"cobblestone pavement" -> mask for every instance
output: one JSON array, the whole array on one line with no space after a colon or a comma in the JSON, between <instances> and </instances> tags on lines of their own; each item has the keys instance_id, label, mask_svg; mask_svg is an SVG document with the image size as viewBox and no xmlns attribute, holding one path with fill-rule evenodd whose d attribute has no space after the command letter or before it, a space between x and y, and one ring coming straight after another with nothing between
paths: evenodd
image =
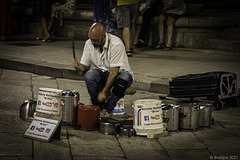
<instances>
[{"instance_id":1,"label":"cobblestone pavement","mask_svg":"<svg viewBox=\"0 0 240 160\"><path fill-rule=\"evenodd\" d=\"M21 159L28 160L32 159L36 160L41 159L64 159L83 160L87 159L98 160L104 159L109 160L121 160L125 159L134 160L150 160L161 159L178 160L193 159L197 160L218 159L240 159L240 130L239 126L240 120L240 107L233 108L227 107L219 111L213 109L213 116L215 120L215 124L209 129L200 129L196 131L182 131L171 133L168 136L155 139L149 139L144 136L137 136L130 138L125 138L118 135L105 135L95 131L74 130L72 127L66 127L62 126L61 131L61 140L52 140L48 143L22 137L31 121L24 121L19 118L19 110L21 105L25 100L30 99L37 100L39 87L57 88L62 90L71 89L75 89L79 91L80 95L80 101L85 104L90 103L88 94L84 82L79 80L74 80L44 76L24 72L0 69L0 134L1 138L0 147L0 159ZM159 93L155 93L139 90L135 94L125 96L125 111L127 115L134 116L134 111L132 105L135 100L148 98L153 99L158 99Z\"/></svg>"}]
</instances>

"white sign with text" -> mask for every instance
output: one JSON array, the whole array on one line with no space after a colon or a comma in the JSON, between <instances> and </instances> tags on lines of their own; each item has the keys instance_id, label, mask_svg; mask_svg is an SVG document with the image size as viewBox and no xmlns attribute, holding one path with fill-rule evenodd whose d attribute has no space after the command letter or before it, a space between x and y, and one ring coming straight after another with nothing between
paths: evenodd
<instances>
[{"instance_id":1,"label":"white sign with text","mask_svg":"<svg viewBox=\"0 0 240 160\"><path fill-rule=\"evenodd\" d=\"M43 140L45 141L49 141L51 137L55 131L59 124L59 120L49 119L41 117L37 117L36 115L33 120L29 127L23 136L30 137Z\"/></svg>"}]
</instances>

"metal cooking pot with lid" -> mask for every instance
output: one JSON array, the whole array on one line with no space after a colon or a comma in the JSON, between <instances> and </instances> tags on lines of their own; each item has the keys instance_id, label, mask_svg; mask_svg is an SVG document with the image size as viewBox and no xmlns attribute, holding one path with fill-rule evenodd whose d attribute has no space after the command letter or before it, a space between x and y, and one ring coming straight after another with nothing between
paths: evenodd
<instances>
[{"instance_id":1,"label":"metal cooking pot with lid","mask_svg":"<svg viewBox=\"0 0 240 160\"><path fill-rule=\"evenodd\" d=\"M121 125L119 121L111 119L101 119L100 123L99 132L103 134L111 135L115 135L115 134L119 133L120 128L120 124Z\"/></svg>"},{"instance_id":2,"label":"metal cooking pot with lid","mask_svg":"<svg viewBox=\"0 0 240 160\"><path fill-rule=\"evenodd\" d=\"M21 105L20 110L19 118L25 120L26 120L30 117L33 117L34 113L36 110L36 106L37 102L32 100L25 100L27 101L23 101L25 102Z\"/></svg>"}]
</instances>

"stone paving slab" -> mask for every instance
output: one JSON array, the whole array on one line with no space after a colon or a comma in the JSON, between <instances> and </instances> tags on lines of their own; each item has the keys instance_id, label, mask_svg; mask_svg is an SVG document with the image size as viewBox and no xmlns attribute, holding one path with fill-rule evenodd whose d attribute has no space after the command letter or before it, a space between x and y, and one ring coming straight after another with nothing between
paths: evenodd
<instances>
[{"instance_id":1,"label":"stone paving slab","mask_svg":"<svg viewBox=\"0 0 240 160\"><path fill-rule=\"evenodd\" d=\"M125 138L120 136L118 136L118 139L121 146L128 159L134 159L138 160L139 159L143 160L148 159L169 159L166 153L162 147L156 139L148 139L145 137L138 136L129 138Z\"/></svg>"},{"instance_id":2,"label":"stone paving slab","mask_svg":"<svg viewBox=\"0 0 240 160\"><path fill-rule=\"evenodd\" d=\"M0 133L1 138L0 149L0 157L32 157L32 140L31 140L24 138L22 134L14 134L4 133Z\"/></svg>"},{"instance_id":3,"label":"stone paving slab","mask_svg":"<svg viewBox=\"0 0 240 160\"><path fill-rule=\"evenodd\" d=\"M173 149L190 149L188 150L195 149L206 149L206 147L192 132L185 131L181 131L177 133L173 133L169 134L170 135L166 137L162 137L158 138L158 140L163 147L163 148L168 150L168 149L172 150Z\"/></svg>"},{"instance_id":4,"label":"stone paving slab","mask_svg":"<svg viewBox=\"0 0 240 160\"><path fill-rule=\"evenodd\" d=\"M167 151L169 156L170 156L171 159L178 160L185 160L189 159L194 160L206 160L210 159L210 156L212 156L210 152L209 151L205 149L205 150L198 149L194 150L189 149L187 150L178 149L176 150L169 150Z\"/></svg>"},{"instance_id":5,"label":"stone paving slab","mask_svg":"<svg viewBox=\"0 0 240 160\"><path fill-rule=\"evenodd\" d=\"M125 156L123 152L122 151L120 146L112 145L104 145L100 144L92 145L88 145L80 144L82 145L77 144L79 145L71 145L72 149L72 153L73 157L111 157L115 158L115 157L119 158L124 158Z\"/></svg>"},{"instance_id":6,"label":"stone paving slab","mask_svg":"<svg viewBox=\"0 0 240 160\"><path fill-rule=\"evenodd\" d=\"M34 141L34 159L38 160L47 159L55 159L62 160L71 159L71 155L70 148L68 143L68 139L61 139L61 141L57 140L52 140L51 143L49 143L38 141Z\"/></svg>"},{"instance_id":7,"label":"stone paving slab","mask_svg":"<svg viewBox=\"0 0 240 160\"><path fill-rule=\"evenodd\" d=\"M108 135L102 134L97 131L93 131L77 130L72 129L74 128L69 128L68 131L69 137L70 135L69 141L70 145L75 145L79 144L86 145L105 145L118 146L119 144L116 137L113 135Z\"/></svg>"},{"instance_id":8,"label":"stone paving slab","mask_svg":"<svg viewBox=\"0 0 240 160\"><path fill-rule=\"evenodd\" d=\"M126 158L112 157L79 157L75 156L74 155L73 160L126 160Z\"/></svg>"}]
</instances>

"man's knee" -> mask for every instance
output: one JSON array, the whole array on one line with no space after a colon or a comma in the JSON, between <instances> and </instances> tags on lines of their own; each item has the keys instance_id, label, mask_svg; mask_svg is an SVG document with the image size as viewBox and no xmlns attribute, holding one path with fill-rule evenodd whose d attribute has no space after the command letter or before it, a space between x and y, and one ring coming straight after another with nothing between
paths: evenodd
<instances>
[{"instance_id":1,"label":"man's knee","mask_svg":"<svg viewBox=\"0 0 240 160\"><path fill-rule=\"evenodd\" d=\"M168 26L171 25L173 26L175 22L175 19L174 19L170 17L168 17L167 22L166 22Z\"/></svg>"},{"instance_id":2,"label":"man's knee","mask_svg":"<svg viewBox=\"0 0 240 160\"><path fill-rule=\"evenodd\" d=\"M114 82L114 87L112 92L118 97L121 98L124 96L126 90L129 86L129 82L123 79L119 78Z\"/></svg>"},{"instance_id":3,"label":"man's knee","mask_svg":"<svg viewBox=\"0 0 240 160\"><path fill-rule=\"evenodd\" d=\"M167 18L163 15L159 15L158 19L160 23L163 23L166 19Z\"/></svg>"},{"instance_id":4,"label":"man's knee","mask_svg":"<svg viewBox=\"0 0 240 160\"><path fill-rule=\"evenodd\" d=\"M98 73L98 71L96 70L90 70L86 72L84 76L84 80L86 81L93 80L95 76L96 77Z\"/></svg>"}]
</instances>

